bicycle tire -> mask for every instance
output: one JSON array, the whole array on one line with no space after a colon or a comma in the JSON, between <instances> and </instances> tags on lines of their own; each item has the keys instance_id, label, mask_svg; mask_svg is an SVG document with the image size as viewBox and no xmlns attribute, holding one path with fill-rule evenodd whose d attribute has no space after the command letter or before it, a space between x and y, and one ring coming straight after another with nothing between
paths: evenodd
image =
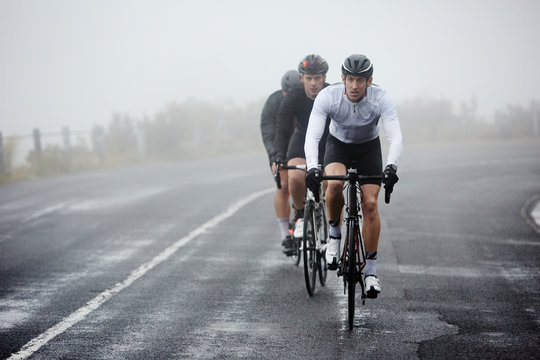
<instances>
[{"instance_id":1,"label":"bicycle tire","mask_svg":"<svg viewBox=\"0 0 540 360\"><path fill-rule=\"evenodd\" d=\"M348 225L348 253L347 264L348 284L348 314L349 330L353 329L354 322L355 306L356 274L357 276L356 264L356 260L355 233L357 228L354 221L350 221Z\"/></svg>"},{"instance_id":2,"label":"bicycle tire","mask_svg":"<svg viewBox=\"0 0 540 360\"><path fill-rule=\"evenodd\" d=\"M321 286L325 286L327 277L327 273L328 269L325 256L325 251L317 251L317 264L319 277L319 281Z\"/></svg>"},{"instance_id":3,"label":"bicycle tire","mask_svg":"<svg viewBox=\"0 0 540 360\"><path fill-rule=\"evenodd\" d=\"M295 249L293 254L291 257L291 258L293 262L296 266L299 266L301 258L301 249L300 245L302 241L302 239L297 238L293 236L293 239L295 243Z\"/></svg>"},{"instance_id":4,"label":"bicycle tire","mask_svg":"<svg viewBox=\"0 0 540 360\"><path fill-rule=\"evenodd\" d=\"M328 241L328 222L324 203L319 203L316 210L316 221L317 227L318 243L322 245L322 243ZM327 275L328 268L326 263L325 252L318 249L317 254L317 264L318 268L319 280L321 286L325 286Z\"/></svg>"},{"instance_id":5,"label":"bicycle tire","mask_svg":"<svg viewBox=\"0 0 540 360\"><path fill-rule=\"evenodd\" d=\"M309 296L313 296L315 289L317 277L317 259L316 236L314 202L309 200L306 204L304 212L304 222L303 245L304 273L306 286Z\"/></svg>"}]
</instances>

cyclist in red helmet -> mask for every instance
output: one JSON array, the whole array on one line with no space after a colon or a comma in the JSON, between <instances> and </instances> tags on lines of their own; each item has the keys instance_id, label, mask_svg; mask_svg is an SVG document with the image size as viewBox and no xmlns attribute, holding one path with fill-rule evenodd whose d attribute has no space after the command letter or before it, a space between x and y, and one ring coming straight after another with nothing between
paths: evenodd
<instances>
[{"instance_id":1,"label":"cyclist in red helmet","mask_svg":"<svg viewBox=\"0 0 540 360\"><path fill-rule=\"evenodd\" d=\"M305 165L304 142L307 127L314 100L320 91L329 84L325 82L329 64L320 56L313 53L303 58L298 65L298 70L301 75L302 84L293 88L282 101L277 120L277 132L274 142L274 148L275 154L273 162L287 163L289 165ZM303 210L306 193L305 182L305 174L300 171L288 171L288 187L295 211L296 223L294 233L294 238L303 238ZM293 239L287 239L283 242L284 252L288 256L294 254L295 246ZM322 141L320 150L321 158L324 153L324 141ZM324 127L328 128L329 120ZM292 131L292 136L288 136Z\"/></svg>"}]
</instances>

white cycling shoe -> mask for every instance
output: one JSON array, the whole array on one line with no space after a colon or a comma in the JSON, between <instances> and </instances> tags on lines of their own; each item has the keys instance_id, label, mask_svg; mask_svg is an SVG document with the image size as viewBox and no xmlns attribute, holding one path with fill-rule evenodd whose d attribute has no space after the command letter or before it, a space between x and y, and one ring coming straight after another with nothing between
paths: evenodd
<instances>
[{"instance_id":1,"label":"white cycling shoe","mask_svg":"<svg viewBox=\"0 0 540 360\"><path fill-rule=\"evenodd\" d=\"M303 238L304 224L304 219L302 218L298 218L295 224L295 226L293 236L298 239L302 239Z\"/></svg>"},{"instance_id":2,"label":"white cycling shoe","mask_svg":"<svg viewBox=\"0 0 540 360\"><path fill-rule=\"evenodd\" d=\"M340 240L342 239L338 238L330 237L328 243L327 242L326 252L325 256L328 268L328 269L333 270L337 270L340 254Z\"/></svg>"},{"instance_id":3,"label":"white cycling shoe","mask_svg":"<svg viewBox=\"0 0 540 360\"><path fill-rule=\"evenodd\" d=\"M379 293L380 293L381 289L378 277L375 275L367 275L364 280L367 298L376 299Z\"/></svg>"}]
</instances>

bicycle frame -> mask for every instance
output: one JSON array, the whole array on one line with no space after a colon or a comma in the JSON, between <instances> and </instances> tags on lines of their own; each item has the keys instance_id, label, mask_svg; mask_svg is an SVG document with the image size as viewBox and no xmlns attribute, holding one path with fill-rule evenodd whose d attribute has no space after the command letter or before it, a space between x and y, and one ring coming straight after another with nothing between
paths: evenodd
<instances>
[{"instance_id":1,"label":"bicycle frame","mask_svg":"<svg viewBox=\"0 0 540 360\"><path fill-rule=\"evenodd\" d=\"M366 296L362 275L365 264L365 251L364 242L361 233L362 216L359 198L361 199L361 189L358 183L358 173L351 171L349 174L349 180L347 192L347 198L346 207L347 217L345 218L346 224L346 231L345 242L342 255L342 259L338 272L338 276L343 276L344 282L345 288L348 282L360 283L362 291L362 301L364 305ZM349 256L354 256L354 261L348 261Z\"/></svg>"}]
</instances>

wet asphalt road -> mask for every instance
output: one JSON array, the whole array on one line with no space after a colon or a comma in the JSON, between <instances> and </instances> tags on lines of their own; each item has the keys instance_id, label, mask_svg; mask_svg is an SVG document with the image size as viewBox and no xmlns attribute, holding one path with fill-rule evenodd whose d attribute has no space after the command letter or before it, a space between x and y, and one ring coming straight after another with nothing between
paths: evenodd
<instances>
[{"instance_id":1,"label":"wet asphalt road","mask_svg":"<svg viewBox=\"0 0 540 360\"><path fill-rule=\"evenodd\" d=\"M317 287L315 297L307 297L302 270L281 254L279 235L272 208L272 180L263 155L170 164L49 178L0 186L0 358L57 359L305 359L538 359L540 312L540 234L526 217L532 201L540 194L540 142L507 144L408 147L403 154L399 180L390 206L381 202L382 232L377 269L384 288L380 298L358 306L354 331L348 331L346 301L341 280L330 272L326 288Z\"/></svg>"}]
</instances>

